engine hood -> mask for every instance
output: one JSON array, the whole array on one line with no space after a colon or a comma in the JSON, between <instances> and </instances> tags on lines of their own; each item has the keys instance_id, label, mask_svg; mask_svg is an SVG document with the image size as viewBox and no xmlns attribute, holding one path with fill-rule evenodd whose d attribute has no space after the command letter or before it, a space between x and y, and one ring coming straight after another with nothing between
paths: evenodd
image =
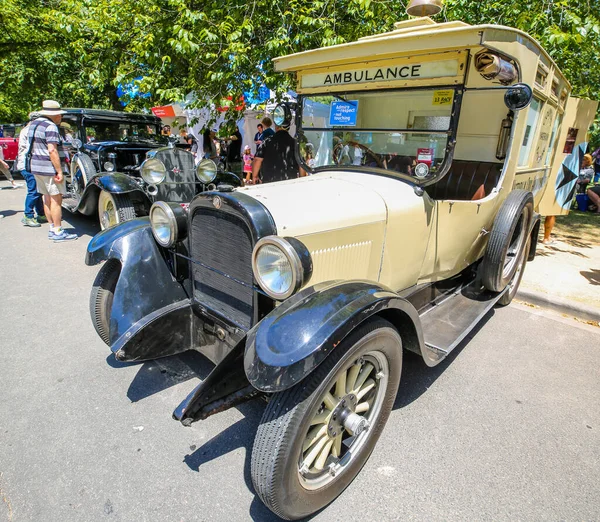
<instances>
[{"instance_id":1,"label":"engine hood","mask_svg":"<svg viewBox=\"0 0 600 522\"><path fill-rule=\"evenodd\" d=\"M355 182L351 179L345 179L346 173L322 173L317 175L281 182L245 187L236 190L244 192L256 199L268 209L274 219L279 236L290 236L297 237L321 232L386 221L387 213L385 201L378 192Z\"/></svg>"}]
</instances>

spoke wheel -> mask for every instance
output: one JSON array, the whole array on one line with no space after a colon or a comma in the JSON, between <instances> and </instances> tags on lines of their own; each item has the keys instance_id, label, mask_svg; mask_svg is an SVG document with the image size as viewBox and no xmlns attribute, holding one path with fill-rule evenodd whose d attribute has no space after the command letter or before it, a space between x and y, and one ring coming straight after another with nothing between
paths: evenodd
<instances>
[{"instance_id":1,"label":"spoke wheel","mask_svg":"<svg viewBox=\"0 0 600 522\"><path fill-rule=\"evenodd\" d=\"M377 350L367 353L354 361L349 368L340 371L334 384L324 395L310 422L311 427L306 435L298 465L298 471L302 485L308 489L318 489L330 482L359 454L368 437L368 431L379 415L385 395L389 377L389 367L385 355Z\"/></svg>"},{"instance_id":2,"label":"spoke wheel","mask_svg":"<svg viewBox=\"0 0 600 522\"><path fill-rule=\"evenodd\" d=\"M370 455L383 429L393 405L399 384L402 364L402 343L397 331L390 323L380 318L371 318L361 325L353 332L309 375L297 385L283 392L274 394L266 409L258 429L252 453L251 473L254 486L258 495L268 508L284 519L297 519L310 515L333 501L354 479Z\"/></svg>"},{"instance_id":3,"label":"spoke wheel","mask_svg":"<svg viewBox=\"0 0 600 522\"><path fill-rule=\"evenodd\" d=\"M100 194L98 204L98 212L101 231L121 223L135 218L136 216L134 207L128 195L124 194L113 194L103 190Z\"/></svg>"}]
</instances>

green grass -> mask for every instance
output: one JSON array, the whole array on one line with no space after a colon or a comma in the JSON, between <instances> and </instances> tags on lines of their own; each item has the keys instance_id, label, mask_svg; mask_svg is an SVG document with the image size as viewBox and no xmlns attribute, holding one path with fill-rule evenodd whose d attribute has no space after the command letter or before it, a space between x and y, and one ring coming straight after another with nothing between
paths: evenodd
<instances>
[{"instance_id":1,"label":"green grass","mask_svg":"<svg viewBox=\"0 0 600 522\"><path fill-rule=\"evenodd\" d=\"M557 216L553 233L559 238L562 236L584 240L600 245L600 215L590 212L581 212L577 210L572 210L567 216Z\"/></svg>"}]
</instances>

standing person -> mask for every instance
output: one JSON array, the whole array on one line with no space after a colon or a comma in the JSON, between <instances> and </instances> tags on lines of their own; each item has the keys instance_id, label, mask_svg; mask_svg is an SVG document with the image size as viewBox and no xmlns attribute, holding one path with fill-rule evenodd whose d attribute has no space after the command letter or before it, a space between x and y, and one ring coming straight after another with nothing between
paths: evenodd
<instances>
[{"instance_id":1,"label":"standing person","mask_svg":"<svg viewBox=\"0 0 600 522\"><path fill-rule=\"evenodd\" d=\"M227 152L227 159L231 169L232 164L241 162L242 158L241 159L242 136L236 124L235 126L235 130L233 134L229 137L230 141Z\"/></svg>"},{"instance_id":2,"label":"standing person","mask_svg":"<svg viewBox=\"0 0 600 522\"><path fill-rule=\"evenodd\" d=\"M4 160L3 150L0 146L0 172L8 179L12 186L12 188L18 188L22 186L22 184L16 183L10 171L10 167Z\"/></svg>"},{"instance_id":3,"label":"standing person","mask_svg":"<svg viewBox=\"0 0 600 522\"><path fill-rule=\"evenodd\" d=\"M267 116L266 116L262 119L261 123L263 124L264 129L262 133L262 140L263 142L267 140L267 139L275 134L275 131L271 128L272 122L272 120Z\"/></svg>"},{"instance_id":4,"label":"standing person","mask_svg":"<svg viewBox=\"0 0 600 522\"><path fill-rule=\"evenodd\" d=\"M29 144L27 136L32 121L40 117L39 113L33 112L29 114L29 122L24 126L19 135L18 150L17 167L25 181L27 186L27 194L25 200L24 217L20 220L24 226L33 227L39 227L44 223L49 222L44 213L43 197L37 190L37 186L35 178L32 173L25 169L26 154Z\"/></svg>"},{"instance_id":5,"label":"standing person","mask_svg":"<svg viewBox=\"0 0 600 522\"><path fill-rule=\"evenodd\" d=\"M245 179L245 184L252 184L252 162L254 158L251 152L251 147L247 144L244 149L243 160L243 171Z\"/></svg>"},{"instance_id":6,"label":"standing person","mask_svg":"<svg viewBox=\"0 0 600 522\"><path fill-rule=\"evenodd\" d=\"M209 159L216 160L218 156L214 139L215 141L216 133L212 130L207 128L203 134L203 158Z\"/></svg>"},{"instance_id":7,"label":"standing person","mask_svg":"<svg viewBox=\"0 0 600 522\"><path fill-rule=\"evenodd\" d=\"M34 175L38 190L43 196L45 214L50 224L48 239L58 242L77 239L77 235L68 233L62 229L62 197L67 192L59 150L60 144L60 136L58 127L65 111L61 110L59 103L53 100L45 100L39 113L39 117L30 124L27 134L28 146L25 156L25 169Z\"/></svg>"},{"instance_id":8,"label":"standing person","mask_svg":"<svg viewBox=\"0 0 600 522\"><path fill-rule=\"evenodd\" d=\"M262 144L263 140L263 132L264 128L262 124L259 123L257 126L257 132L254 137L254 142L257 148Z\"/></svg>"},{"instance_id":9,"label":"standing person","mask_svg":"<svg viewBox=\"0 0 600 522\"><path fill-rule=\"evenodd\" d=\"M295 151L296 141L289 133L286 127L282 127L276 126L276 132L260 146L254 158L252 165L252 169L253 183L267 183L291 179L306 175L306 172L299 167L295 156ZM259 171L262 175L259 179Z\"/></svg>"}]
</instances>

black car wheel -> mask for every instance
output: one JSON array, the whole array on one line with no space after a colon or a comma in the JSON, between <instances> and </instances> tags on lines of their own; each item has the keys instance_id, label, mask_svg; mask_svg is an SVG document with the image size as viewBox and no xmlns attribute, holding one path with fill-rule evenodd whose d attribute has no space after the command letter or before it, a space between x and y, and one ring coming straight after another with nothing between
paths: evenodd
<instances>
[{"instance_id":1,"label":"black car wheel","mask_svg":"<svg viewBox=\"0 0 600 522\"><path fill-rule=\"evenodd\" d=\"M389 322L378 317L367 321L345 339L316 370L293 388L274 395L268 405L259 426L252 451L251 472L253 483L257 494L269 509L285 519L298 519L314 513L334 500L354 479L370 455L384 427L395 399L400 379L402 364L402 343L397 331Z\"/></svg>"},{"instance_id":2,"label":"black car wheel","mask_svg":"<svg viewBox=\"0 0 600 522\"><path fill-rule=\"evenodd\" d=\"M529 239L526 244L521 255L521 258L518 263L516 272L510 282L508 283L507 288L502 296L496 303L500 306L507 306L514 298L517 292L525 270L531 239Z\"/></svg>"},{"instance_id":3,"label":"black car wheel","mask_svg":"<svg viewBox=\"0 0 600 522\"><path fill-rule=\"evenodd\" d=\"M106 344L110 345L110 318L116 284L117 284L121 269L120 263L114 259L109 259L99 272L94 282L89 303L92 322L97 333Z\"/></svg>"},{"instance_id":4,"label":"black car wheel","mask_svg":"<svg viewBox=\"0 0 600 522\"><path fill-rule=\"evenodd\" d=\"M98 211L101 231L115 225L135 218L136 214L133 204L130 198L127 194L113 194L105 191L101 191L98 203Z\"/></svg>"},{"instance_id":5,"label":"black car wheel","mask_svg":"<svg viewBox=\"0 0 600 522\"><path fill-rule=\"evenodd\" d=\"M86 154L81 154L76 157L73 174L70 182L73 190L78 196L81 196L90 179L96 174L96 170L92 161Z\"/></svg>"},{"instance_id":6,"label":"black car wheel","mask_svg":"<svg viewBox=\"0 0 600 522\"><path fill-rule=\"evenodd\" d=\"M494 221L482 264L482 278L483 284L488 290L499 292L503 291L515 275L520 264L525 248L528 243L530 226L533 215L533 197L531 193L523 190L514 190L507 197L500 209Z\"/></svg>"}]
</instances>

